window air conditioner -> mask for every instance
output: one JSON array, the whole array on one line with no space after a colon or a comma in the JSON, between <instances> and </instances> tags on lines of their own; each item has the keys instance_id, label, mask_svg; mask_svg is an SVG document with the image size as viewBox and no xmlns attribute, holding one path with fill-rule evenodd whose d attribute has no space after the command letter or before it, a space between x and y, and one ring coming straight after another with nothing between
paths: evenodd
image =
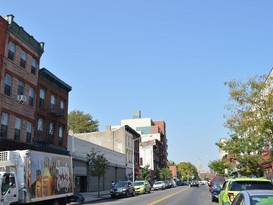
<instances>
[{"instance_id":1,"label":"window air conditioner","mask_svg":"<svg viewBox=\"0 0 273 205\"><path fill-rule=\"evenodd\" d=\"M18 95L17 98L17 102L21 104L24 104L26 102L27 98L26 96L22 95Z\"/></svg>"}]
</instances>

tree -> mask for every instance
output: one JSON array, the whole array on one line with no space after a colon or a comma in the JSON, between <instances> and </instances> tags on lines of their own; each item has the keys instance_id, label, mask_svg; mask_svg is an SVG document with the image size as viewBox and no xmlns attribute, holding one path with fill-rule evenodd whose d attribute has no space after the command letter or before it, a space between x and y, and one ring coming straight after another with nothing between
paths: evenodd
<instances>
[{"instance_id":1,"label":"tree","mask_svg":"<svg viewBox=\"0 0 273 205\"><path fill-rule=\"evenodd\" d=\"M150 181L151 179L151 170L149 168L150 165L146 165L142 170L141 168L141 172L139 176L138 175L138 179L143 180L145 180Z\"/></svg>"},{"instance_id":2,"label":"tree","mask_svg":"<svg viewBox=\"0 0 273 205\"><path fill-rule=\"evenodd\" d=\"M108 169L110 163L108 161L103 154L100 154L99 151L94 151L94 149L91 149L90 154L87 154L88 168L89 168L88 170L90 175L97 177L98 181L98 195L100 198L100 181L101 177L104 177L107 169Z\"/></svg>"},{"instance_id":3,"label":"tree","mask_svg":"<svg viewBox=\"0 0 273 205\"><path fill-rule=\"evenodd\" d=\"M171 171L167 168L162 168L158 170L159 172L159 178L162 180L168 179L172 179L172 175Z\"/></svg>"},{"instance_id":4,"label":"tree","mask_svg":"<svg viewBox=\"0 0 273 205\"><path fill-rule=\"evenodd\" d=\"M225 174L225 169L229 169L230 168L230 164L229 163L225 163L227 162L223 159L219 159L221 160L217 160L211 161L209 162L208 167L213 170L218 174L216 175L223 176L227 176L227 174Z\"/></svg>"},{"instance_id":5,"label":"tree","mask_svg":"<svg viewBox=\"0 0 273 205\"><path fill-rule=\"evenodd\" d=\"M177 164L177 168L180 175L182 179L183 180L187 179L188 180L193 177L193 178L198 179L198 173L196 167L189 162L181 162Z\"/></svg>"},{"instance_id":6,"label":"tree","mask_svg":"<svg viewBox=\"0 0 273 205\"><path fill-rule=\"evenodd\" d=\"M82 111L76 110L72 111L68 114L68 128L69 130L73 130L74 133L83 133L99 131L99 123L97 120L93 120L93 117L89 114L84 114Z\"/></svg>"},{"instance_id":7,"label":"tree","mask_svg":"<svg viewBox=\"0 0 273 205\"><path fill-rule=\"evenodd\" d=\"M175 162L174 162L170 160L171 161L168 161L167 165L170 166L176 166Z\"/></svg>"},{"instance_id":8,"label":"tree","mask_svg":"<svg viewBox=\"0 0 273 205\"><path fill-rule=\"evenodd\" d=\"M244 82L240 80L233 80L224 84L229 87L229 100L231 103L226 106L228 113L224 116L226 120L225 126L230 130L230 138L224 143L216 143L217 146L223 150L234 156L239 163L237 168L239 169L242 175L250 176L254 174L260 176L262 173L262 165L263 159L261 154L266 146L272 145L273 141L272 135L273 131L273 107L272 76L256 76Z\"/></svg>"}]
</instances>

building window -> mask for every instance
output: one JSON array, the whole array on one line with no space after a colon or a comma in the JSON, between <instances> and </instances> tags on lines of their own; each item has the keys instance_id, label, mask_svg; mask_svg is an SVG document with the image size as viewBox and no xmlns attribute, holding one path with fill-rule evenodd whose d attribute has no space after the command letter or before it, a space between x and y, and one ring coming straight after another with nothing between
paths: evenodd
<instances>
[{"instance_id":1,"label":"building window","mask_svg":"<svg viewBox=\"0 0 273 205\"><path fill-rule=\"evenodd\" d=\"M38 66L37 67L37 62L33 57L31 64L31 73L34 75L36 75L36 71Z\"/></svg>"},{"instance_id":2,"label":"building window","mask_svg":"<svg viewBox=\"0 0 273 205\"><path fill-rule=\"evenodd\" d=\"M34 105L34 97L35 93L33 88L30 87L29 90L29 106L33 107Z\"/></svg>"},{"instance_id":3,"label":"building window","mask_svg":"<svg viewBox=\"0 0 273 205\"><path fill-rule=\"evenodd\" d=\"M8 45L8 58L13 61L14 60L15 50L15 44L14 43L10 41Z\"/></svg>"},{"instance_id":4,"label":"building window","mask_svg":"<svg viewBox=\"0 0 273 205\"><path fill-rule=\"evenodd\" d=\"M24 91L25 85L22 81L19 81L18 84L18 89L17 94L20 95L24 95Z\"/></svg>"},{"instance_id":5,"label":"building window","mask_svg":"<svg viewBox=\"0 0 273 205\"><path fill-rule=\"evenodd\" d=\"M31 141L32 137L32 133L33 127L31 122L27 121L27 126L26 141L27 143L31 143L32 139Z\"/></svg>"},{"instance_id":6,"label":"building window","mask_svg":"<svg viewBox=\"0 0 273 205\"><path fill-rule=\"evenodd\" d=\"M49 128L49 134L48 132L49 136L49 143L53 143L54 133L54 123L50 123Z\"/></svg>"},{"instance_id":7,"label":"building window","mask_svg":"<svg viewBox=\"0 0 273 205\"><path fill-rule=\"evenodd\" d=\"M26 52L22 50L21 54L20 65L21 67L25 68L26 66L26 60L27 56Z\"/></svg>"},{"instance_id":8,"label":"building window","mask_svg":"<svg viewBox=\"0 0 273 205\"><path fill-rule=\"evenodd\" d=\"M42 140L43 136L43 121L44 120L40 119L38 121L38 126L37 130L38 130L37 140L40 141Z\"/></svg>"},{"instance_id":9,"label":"building window","mask_svg":"<svg viewBox=\"0 0 273 205\"><path fill-rule=\"evenodd\" d=\"M60 102L60 115L63 116L64 116L64 102L62 99Z\"/></svg>"},{"instance_id":10,"label":"building window","mask_svg":"<svg viewBox=\"0 0 273 205\"><path fill-rule=\"evenodd\" d=\"M56 97L53 95L51 95L51 107L50 105L51 109L51 112L54 112L55 110L55 105Z\"/></svg>"},{"instance_id":11,"label":"building window","mask_svg":"<svg viewBox=\"0 0 273 205\"><path fill-rule=\"evenodd\" d=\"M14 136L14 140L19 141L20 141L21 129L22 120L19 118L15 118L15 129Z\"/></svg>"},{"instance_id":12,"label":"building window","mask_svg":"<svg viewBox=\"0 0 273 205\"><path fill-rule=\"evenodd\" d=\"M59 127L59 145L62 145L63 139L63 127Z\"/></svg>"},{"instance_id":13,"label":"building window","mask_svg":"<svg viewBox=\"0 0 273 205\"><path fill-rule=\"evenodd\" d=\"M5 80L4 94L8 96L11 96L12 87L13 79L11 75L7 74L6 73Z\"/></svg>"},{"instance_id":14,"label":"building window","mask_svg":"<svg viewBox=\"0 0 273 205\"><path fill-rule=\"evenodd\" d=\"M39 100L39 105L40 107L44 107L45 101L45 90L44 89L40 89Z\"/></svg>"},{"instance_id":15,"label":"building window","mask_svg":"<svg viewBox=\"0 0 273 205\"><path fill-rule=\"evenodd\" d=\"M2 113L1 120L1 126L0 137L7 138L8 128L9 115L6 113Z\"/></svg>"}]
</instances>

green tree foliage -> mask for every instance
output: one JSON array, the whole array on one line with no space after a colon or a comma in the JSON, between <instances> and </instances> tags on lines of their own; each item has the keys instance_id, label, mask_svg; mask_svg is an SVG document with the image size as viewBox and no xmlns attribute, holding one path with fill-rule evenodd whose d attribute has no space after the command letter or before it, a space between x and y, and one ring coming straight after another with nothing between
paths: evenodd
<instances>
[{"instance_id":1,"label":"green tree foliage","mask_svg":"<svg viewBox=\"0 0 273 205\"><path fill-rule=\"evenodd\" d=\"M230 137L226 143L216 143L217 146L228 153L234 156L239 163L237 167L241 172L241 174L246 176L255 175L260 176L262 173L262 165L263 159L261 154L266 146L272 145L273 141L272 135L273 131L273 106L272 77L260 76L256 76L244 82L240 80L233 80L224 84L229 87L229 99L230 103L226 107L228 113L224 116L226 120L225 126L230 130Z\"/></svg>"},{"instance_id":2,"label":"green tree foliage","mask_svg":"<svg viewBox=\"0 0 273 205\"><path fill-rule=\"evenodd\" d=\"M151 170L149 169L149 165L146 165L142 170L141 168L141 173L138 177L139 180L145 180L150 181L151 179Z\"/></svg>"},{"instance_id":3,"label":"green tree foliage","mask_svg":"<svg viewBox=\"0 0 273 205\"><path fill-rule=\"evenodd\" d=\"M225 173L225 169L231 170L230 169L230 164L225 161L227 160L223 159L219 159L221 160L217 160L211 161L209 162L208 167L214 171L218 176L229 176Z\"/></svg>"},{"instance_id":4,"label":"green tree foliage","mask_svg":"<svg viewBox=\"0 0 273 205\"><path fill-rule=\"evenodd\" d=\"M171 161L168 161L167 165L168 163L168 166L176 166L175 162Z\"/></svg>"},{"instance_id":5,"label":"green tree foliage","mask_svg":"<svg viewBox=\"0 0 273 205\"><path fill-rule=\"evenodd\" d=\"M75 111L71 111L68 115L68 128L69 130L73 130L74 133L85 133L99 131L99 123L97 120L93 120L93 118L90 114L86 114L81 111L77 110L73 110Z\"/></svg>"},{"instance_id":6,"label":"green tree foliage","mask_svg":"<svg viewBox=\"0 0 273 205\"><path fill-rule=\"evenodd\" d=\"M184 181L186 180L190 180L192 177L193 175L193 178L198 179L199 177L198 178L198 173L196 167L189 162L179 162L181 163L177 164L177 169L182 180Z\"/></svg>"},{"instance_id":7,"label":"green tree foliage","mask_svg":"<svg viewBox=\"0 0 273 205\"><path fill-rule=\"evenodd\" d=\"M170 168L160 168L162 169L158 169L159 173L159 179L161 180L172 179L172 174L170 170L168 169Z\"/></svg>"},{"instance_id":8,"label":"green tree foliage","mask_svg":"<svg viewBox=\"0 0 273 205\"><path fill-rule=\"evenodd\" d=\"M89 174L95 177L97 177L98 181L98 196L100 196L100 180L102 176L103 178L105 174L107 169L109 168L109 163L108 161L102 153L101 155L98 151L94 151L93 149L91 149L90 154L87 154L88 168Z\"/></svg>"}]
</instances>

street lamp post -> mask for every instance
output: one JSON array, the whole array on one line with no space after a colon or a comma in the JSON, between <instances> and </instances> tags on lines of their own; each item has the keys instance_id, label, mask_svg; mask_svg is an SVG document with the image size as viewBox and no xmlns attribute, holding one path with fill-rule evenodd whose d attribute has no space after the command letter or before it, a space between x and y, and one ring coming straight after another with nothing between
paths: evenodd
<instances>
[{"instance_id":1,"label":"street lamp post","mask_svg":"<svg viewBox=\"0 0 273 205\"><path fill-rule=\"evenodd\" d=\"M133 156L132 160L133 164L132 168L133 170L132 174L133 178L133 183L135 180L135 156L134 158L135 152L135 141L140 140L140 136L139 138L133 139Z\"/></svg>"}]
</instances>

